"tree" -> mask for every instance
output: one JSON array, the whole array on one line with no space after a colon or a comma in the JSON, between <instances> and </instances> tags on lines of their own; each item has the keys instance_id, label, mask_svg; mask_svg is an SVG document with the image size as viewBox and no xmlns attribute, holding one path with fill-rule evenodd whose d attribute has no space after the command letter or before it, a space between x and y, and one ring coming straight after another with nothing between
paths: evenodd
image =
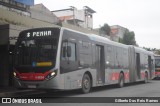
<instances>
[{"instance_id":1,"label":"tree","mask_svg":"<svg viewBox=\"0 0 160 106\"><path fill-rule=\"evenodd\" d=\"M160 49L152 48L144 47L142 48L148 51L152 51L154 54L159 55L160 55Z\"/></svg>"},{"instance_id":2,"label":"tree","mask_svg":"<svg viewBox=\"0 0 160 106\"><path fill-rule=\"evenodd\" d=\"M137 45L135 39L135 33L132 31L130 31L127 29L124 34L123 39L120 39L119 42L127 45Z\"/></svg>"},{"instance_id":3,"label":"tree","mask_svg":"<svg viewBox=\"0 0 160 106\"><path fill-rule=\"evenodd\" d=\"M160 49L159 49L157 50L156 50L155 54L160 55Z\"/></svg>"},{"instance_id":4,"label":"tree","mask_svg":"<svg viewBox=\"0 0 160 106\"><path fill-rule=\"evenodd\" d=\"M142 48L148 51L159 51L155 48L152 48L144 47Z\"/></svg>"},{"instance_id":5,"label":"tree","mask_svg":"<svg viewBox=\"0 0 160 106\"><path fill-rule=\"evenodd\" d=\"M105 23L101 28L100 26L100 35L105 34L103 35L108 35L109 37L111 30L111 29L109 25Z\"/></svg>"}]
</instances>

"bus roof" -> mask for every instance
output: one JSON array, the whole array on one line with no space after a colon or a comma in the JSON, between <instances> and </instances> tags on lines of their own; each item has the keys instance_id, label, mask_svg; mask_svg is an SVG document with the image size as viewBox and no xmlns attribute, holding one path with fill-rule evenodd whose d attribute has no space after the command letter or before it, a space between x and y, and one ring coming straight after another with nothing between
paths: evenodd
<instances>
[{"instance_id":1,"label":"bus roof","mask_svg":"<svg viewBox=\"0 0 160 106\"><path fill-rule=\"evenodd\" d=\"M116 42L112 41L109 39L105 37L93 34L90 34L88 35L91 40L104 43L111 44L116 46L127 47L125 48L129 47L127 45Z\"/></svg>"},{"instance_id":2,"label":"bus roof","mask_svg":"<svg viewBox=\"0 0 160 106\"><path fill-rule=\"evenodd\" d=\"M155 55L155 59L160 59L160 55Z\"/></svg>"},{"instance_id":3,"label":"bus roof","mask_svg":"<svg viewBox=\"0 0 160 106\"><path fill-rule=\"evenodd\" d=\"M128 48L128 45L123 44L116 42L112 41L109 39L105 37L94 34L85 33L77 31L70 29L62 27L62 29L64 29L78 33L80 33L86 36L87 38L88 36L91 41L102 42L103 43L112 45L121 47Z\"/></svg>"}]
</instances>

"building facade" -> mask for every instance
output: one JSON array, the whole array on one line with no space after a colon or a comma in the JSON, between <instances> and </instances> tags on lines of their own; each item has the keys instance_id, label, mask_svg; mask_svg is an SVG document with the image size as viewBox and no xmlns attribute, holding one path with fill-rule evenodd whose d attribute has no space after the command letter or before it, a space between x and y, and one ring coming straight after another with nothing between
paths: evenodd
<instances>
[{"instance_id":1,"label":"building facade","mask_svg":"<svg viewBox=\"0 0 160 106\"><path fill-rule=\"evenodd\" d=\"M93 29L93 13L95 13L95 11L89 7L88 6L84 6L83 9L79 10L76 8L72 6L70 7L72 8L58 10L52 11L61 21L62 22L63 22L77 26L89 29Z\"/></svg>"},{"instance_id":2,"label":"building facade","mask_svg":"<svg viewBox=\"0 0 160 106\"><path fill-rule=\"evenodd\" d=\"M43 21L48 22L54 24L60 23L59 22L59 20L55 14L53 13L47 8L42 4L37 4L33 6L30 6L30 8L31 18Z\"/></svg>"},{"instance_id":3,"label":"building facade","mask_svg":"<svg viewBox=\"0 0 160 106\"><path fill-rule=\"evenodd\" d=\"M52 26L53 24L57 24L59 23L59 19L48 9L42 4L39 4L31 6L25 4L12 0L0 0L0 23L8 24L12 24L17 25L30 27L45 26Z\"/></svg>"},{"instance_id":4,"label":"building facade","mask_svg":"<svg viewBox=\"0 0 160 106\"><path fill-rule=\"evenodd\" d=\"M119 39L123 39L123 37L127 29L121 26L117 25L112 25L114 26L110 26L111 30L110 39L114 41L119 42Z\"/></svg>"}]
</instances>

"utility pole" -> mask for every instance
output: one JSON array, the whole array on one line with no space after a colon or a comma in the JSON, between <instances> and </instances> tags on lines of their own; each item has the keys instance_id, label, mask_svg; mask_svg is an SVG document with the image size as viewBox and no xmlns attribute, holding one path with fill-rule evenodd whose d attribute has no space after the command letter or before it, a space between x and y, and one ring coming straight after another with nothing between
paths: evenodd
<instances>
[{"instance_id":1,"label":"utility pole","mask_svg":"<svg viewBox=\"0 0 160 106\"><path fill-rule=\"evenodd\" d=\"M76 25L75 16L75 7L73 6L69 6L72 8L73 14L73 19L74 25Z\"/></svg>"}]
</instances>

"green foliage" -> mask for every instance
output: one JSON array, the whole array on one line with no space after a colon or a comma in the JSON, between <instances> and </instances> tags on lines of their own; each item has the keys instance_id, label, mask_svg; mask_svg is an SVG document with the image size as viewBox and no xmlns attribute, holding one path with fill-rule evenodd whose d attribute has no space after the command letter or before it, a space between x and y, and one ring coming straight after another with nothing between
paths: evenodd
<instances>
[{"instance_id":1,"label":"green foliage","mask_svg":"<svg viewBox=\"0 0 160 106\"><path fill-rule=\"evenodd\" d=\"M135 39L135 33L133 31L129 31L128 28L124 34L123 39L119 39L119 42L127 45L133 45L137 46Z\"/></svg>"},{"instance_id":2,"label":"green foliage","mask_svg":"<svg viewBox=\"0 0 160 106\"><path fill-rule=\"evenodd\" d=\"M144 47L142 48L148 51L157 51L157 49L155 48L150 48Z\"/></svg>"},{"instance_id":3,"label":"green foliage","mask_svg":"<svg viewBox=\"0 0 160 106\"><path fill-rule=\"evenodd\" d=\"M157 50L156 50L155 54L160 55L160 49L159 49Z\"/></svg>"},{"instance_id":4,"label":"green foliage","mask_svg":"<svg viewBox=\"0 0 160 106\"><path fill-rule=\"evenodd\" d=\"M145 48L145 50L154 52L156 55L160 55L160 49L152 48L143 47L144 50Z\"/></svg>"},{"instance_id":5,"label":"green foliage","mask_svg":"<svg viewBox=\"0 0 160 106\"><path fill-rule=\"evenodd\" d=\"M123 43L123 39L121 38L119 38L119 43Z\"/></svg>"},{"instance_id":6,"label":"green foliage","mask_svg":"<svg viewBox=\"0 0 160 106\"><path fill-rule=\"evenodd\" d=\"M100 26L100 35L105 34L103 35L108 35L109 37L111 30L111 29L109 25L105 23L101 28Z\"/></svg>"}]
</instances>

